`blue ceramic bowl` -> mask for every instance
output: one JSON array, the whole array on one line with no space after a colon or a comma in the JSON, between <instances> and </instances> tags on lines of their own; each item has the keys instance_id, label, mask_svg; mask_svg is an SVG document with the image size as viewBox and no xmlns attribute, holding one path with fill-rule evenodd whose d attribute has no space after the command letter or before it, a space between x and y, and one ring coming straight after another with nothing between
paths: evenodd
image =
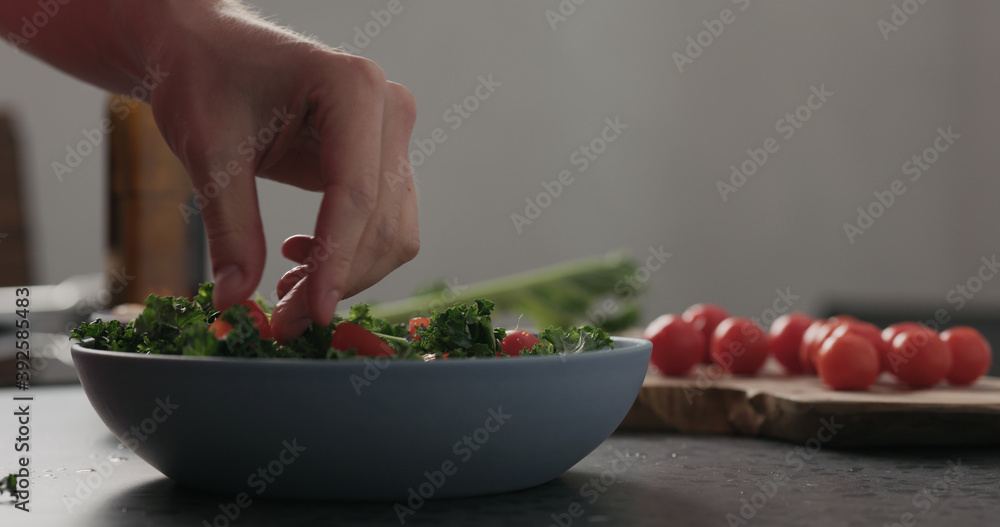
<instances>
[{"instance_id":1,"label":"blue ceramic bowl","mask_svg":"<svg viewBox=\"0 0 1000 527\"><path fill-rule=\"evenodd\" d=\"M615 348L567 355L502 359L464 359L426 362L377 360L344 361L213 358L147 355L93 350L74 345L72 355L87 396L106 425L129 449L168 477L186 486L227 494L287 498L363 500L406 500L415 494L424 499L478 495L511 491L542 484L562 474L601 444L616 429L637 396L649 362L652 344L644 340L615 337Z\"/></svg>"}]
</instances>

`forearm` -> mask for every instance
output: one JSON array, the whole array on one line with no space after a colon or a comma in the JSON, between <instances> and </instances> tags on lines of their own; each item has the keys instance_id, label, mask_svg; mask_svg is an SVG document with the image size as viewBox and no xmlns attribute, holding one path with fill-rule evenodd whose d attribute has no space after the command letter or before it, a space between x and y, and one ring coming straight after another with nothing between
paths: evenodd
<instances>
[{"instance_id":1,"label":"forearm","mask_svg":"<svg viewBox=\"0 0 1000 527\"><path fill-rule=\"evenodd\" d=\"M13 45L76 77L110 91L129 94L148 73L147 68L164 66L158 62L172 43L178 43L188 34L212 19L248 17L237 2L222 0L4 0L0 6L0 28L4 37Z\"/></svg>"}]
</instances>

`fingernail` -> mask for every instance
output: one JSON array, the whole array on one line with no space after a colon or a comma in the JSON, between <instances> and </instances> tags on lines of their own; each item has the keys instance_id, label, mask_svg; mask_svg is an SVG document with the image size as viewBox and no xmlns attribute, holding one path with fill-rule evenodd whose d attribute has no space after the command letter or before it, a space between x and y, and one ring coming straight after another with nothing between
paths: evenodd
<instances>
[{"instance_id":1,"label":"fingernail","mask_svg":"<svg viewBox=\"0 0 1000 527\"><path fill-rule=\"evenodd\" d=\"M328 313L331 318L335 312L340 299L340 292L336 290L329 291L324 299L323 305L325 313Z\"/></svg>"},{"instance_id":2,"label":"fingernail","mask_svg":"<svg viewBox=\"0 0 1000 527\"><path fill-rule=\"evenodd\" d=\"M216 290L219 290L231 292L237 290L242 285L243 277L243 271L239 265L231 264L214 273L215 277Z\"/></svg>"}]
</instances>

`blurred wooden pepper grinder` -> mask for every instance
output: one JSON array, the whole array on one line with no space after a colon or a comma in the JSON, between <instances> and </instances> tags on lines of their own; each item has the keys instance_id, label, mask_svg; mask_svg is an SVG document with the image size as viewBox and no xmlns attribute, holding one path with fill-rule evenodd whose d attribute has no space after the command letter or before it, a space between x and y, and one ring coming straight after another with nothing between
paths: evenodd
<instances>
[{"instance_id":1,"label":"blurred wooden pepper grinder","mask_svg":"<svg viewBox=\"0 0 1000 527\"><path fill-rule=\"evenodd\" d=\"M200 215L192 200L193 190L187 172L165 142L157 128L149 105L119 96L112 96L108 107L111 126L109 145L110 181L107 268L107 283L113 306L125 303L142 303L149 294L192 296L196 293L198 284L205 281L205 251L204 230Z\"/></svg>"}]
</instances>

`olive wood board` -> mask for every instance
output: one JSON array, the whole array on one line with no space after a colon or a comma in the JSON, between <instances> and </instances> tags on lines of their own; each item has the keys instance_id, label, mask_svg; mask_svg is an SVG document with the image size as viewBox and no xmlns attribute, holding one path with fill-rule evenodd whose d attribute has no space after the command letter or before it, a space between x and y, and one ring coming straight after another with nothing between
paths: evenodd
<instances>
[{"instance_id":1,"label":"olive wood board","mask_svg":"<svg viewBox=\"0 0 1000 527\"><path fill-rule=\"evenodd\" d=\"M885 374L867 391L832 391L816 376L790 376L782 374L772 363L759 376L709 376L716 371L701 365L684 378L667 377L653 371L648 372L635 403L619 428L623 430L660 430L693 433L759 436L803 444L817 440L825 446L849 448L864 447L936 446L1000 446L1000 378L983 377L971 387L954 387L943 383L931 389L910 390Z\"/></svg>"}]
</instances>

